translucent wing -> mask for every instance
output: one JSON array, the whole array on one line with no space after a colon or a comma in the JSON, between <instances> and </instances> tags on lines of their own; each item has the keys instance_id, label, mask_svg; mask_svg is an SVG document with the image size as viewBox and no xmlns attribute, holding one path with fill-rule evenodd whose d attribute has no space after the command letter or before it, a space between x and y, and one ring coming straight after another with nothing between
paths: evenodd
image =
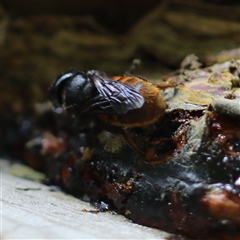
<instances>
[{"instance_id":1,"label":"translucent wing","mask_svg":"<svg viewBox=\"0 0 240 240\"><path fill-rule=\"evenodd\" d=\"M124 114L130 110L141 108L144 103L144 98L137 90L130 86L117 81L112 80L108 78L108 76L103 73L96 71L87 71L88 76L92 79L101 97L108 101L114 110L119 114ZM138 86L139 90L140 86Z\"/></svg>"}]
</instances>

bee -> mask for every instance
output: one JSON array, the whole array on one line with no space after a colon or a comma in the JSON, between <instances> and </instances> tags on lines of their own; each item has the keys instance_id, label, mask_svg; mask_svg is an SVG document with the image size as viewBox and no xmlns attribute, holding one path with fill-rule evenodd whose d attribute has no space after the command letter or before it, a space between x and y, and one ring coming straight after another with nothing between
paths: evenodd
<instances>
[{"instance_id":1,"label":"bee","mask_svg":"<svg viewBox=\"0 0 240 240\"><path fill-rule=\"evenodd\" d=\"M110 78L104 73L94 70L90 70L85 72L76 70L71 70L60 75L49 89L49 97L55 107L62 107L73 117L79 119L87 116L93 118L97 118L105 125L117 127L122 129L148 126L156 121L164 114L166 106L162 94L158 87L141 77L131 75L117 76ZM125 134L127 141L135 150L136 147L129 137L126 137L126 131Z\"/></svg>"},{"instance_id":2,"label":"bee","mask_svg":"<svg viewBox=\"0 0 240 240\"><path fill-rule=\"evenodd\" d=\"M132 75L121 76L117 76L110 79L106 74L95 70L85 72L81 72L76 70L71 70L59 76L49 90L49 97L55 107L62 107L73 117L90 116L94 116L111 125L123 127L142 127L150 124L154 122L164 113L166 106L159 88L154 85L143 78Z\"/></svg>"}]
</instances>

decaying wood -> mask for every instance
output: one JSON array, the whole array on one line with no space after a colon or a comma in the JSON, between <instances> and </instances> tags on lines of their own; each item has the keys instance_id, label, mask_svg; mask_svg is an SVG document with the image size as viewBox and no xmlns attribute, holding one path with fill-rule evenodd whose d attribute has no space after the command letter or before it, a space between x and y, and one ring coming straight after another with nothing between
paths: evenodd
<instances>
[{"instance_id":1,"label":"decaying wood","mask_svg":"<svg viewBox=\"0 0 240 240\"><path fill-rule=\"evenodd\" d=\"M195 55L190 55L184 60L178 73L167 76L166 81L176 83L171 87L162 90L167 107L163 116L153 124L142 128L126 128L125 130L143 155L128 146L121 134L114 134L104 131L94 122L85 130L79 131L81 122L73 121L60 111L52 112L50 104L38 105L39 112L34 122L26 119L24 129L21 124L17 133L22 142L21 149L18 142L14 141L8 146L16 156L23 158L27 164L45 172L48 177L46 182L59 185L68 192L82 199L87 199L101 211L105 209L111 209L142 225L156 228L173 233L181 234L194 238L207 239L239 239L240 235L240 194L240 151L239 147L240 135L240 103L239 60L228 61L221 64L216 64L207 68L200 68Z\"/></svg>"},{"instance_id":2,"label":"decaying wood","mask_svg":"<svg viewBox=\"0 0 240 240\"><path fill-rule=\"evenodd\" d=\"M119 34L96 21L93 15L85 16L75 16L51 14L47 15L17 15L13 18L9 13L1 8L1 23L2 75L1 96L2 104L0 121L2 126L8 126L1 131L4 142L0 149L6 155L23 159L29 165L46 173L50 182L57 184L67 191L81 198L87 193L91 202L98 206L103 202L115 211L141 224L191 236L231 239L238 239L239 235L239 135L239 102L240 96L239 85L239 5L230 5L212 4L205 1L189 1L174 0L161 1L160 5L144 15L132 26L125 30L125 34ZM121 135L116 135L103 132L95 124L92 131L81 134L76 134L79 130L76 122L72 122L65 114L53 113L50 104L38 104L38 109L34 109L35 104L46 100L48 87L59 73L73 67L83 69L97 69L112 74L124 73L136 57L141 59L142 65L138 74L152 77L172 83L174 87L162 90L167 104L166 114L157 124L143 129L127 129L128 133L149 160L147 163L127 145ZM194 53L200 58L191 55L183 61L180 69L163 77L169 68L176 68L185 56Z\"/></svg>"}]
</instances>

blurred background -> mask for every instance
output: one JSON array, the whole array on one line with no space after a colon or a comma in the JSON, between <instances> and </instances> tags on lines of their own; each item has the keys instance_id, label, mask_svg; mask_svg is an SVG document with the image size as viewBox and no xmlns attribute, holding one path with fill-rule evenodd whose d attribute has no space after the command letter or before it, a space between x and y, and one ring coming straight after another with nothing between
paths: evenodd
<instances>
[{"instance_id":1,"label":"blurred background","mask_svg":"<svg viewBox=\"0 0 240 240\"><path fill-rule=\"evenodd\" d=\"M1 68L3 84L1 96L6 103L20 106L22 100L24 109L30 102L46 100L46 90L51 82L61 73L71 68L85 69L97 69L105 72L110 75L121 74L128 70L133 60L137 58L141 60L141 66L136 70L136 74L141 74L147 77L160 76L180 66L180 62L189 54L196 54L205 65L212 64L216 59L216 55L222 51L239 47L240 42L240 6L238 0L195 0L191 1L181 0L100 0L3 0L0 10L1 20L1 51L2 63ZM14 104L14 99L20 101Z\"/></svg>"},{"instance_id":2,"label":"blurred background","mask_svg":"<svg viewBox=\"0 0 240 240\"><path fill-rule=\"evenodd\" d=\"M0 123L3 128L9 127L13 121L21 122L24 117L32 114L34 103L47 101L47 90L49 86L59 74L72 68L77 68L82 70L93 69L104 71L110 76L122 74L130 68L133 59L141 59L141 65L134 73L150 78L158 78L180 67L181 62L188 54L196 54L204 66L223 61L236 55L236 51L224 51L238 48L240 43L240 5L238 0L124 0L2 0L0 5L1 39L1 87L0 91L1 101Z\"/></svg>"}]
</instances>

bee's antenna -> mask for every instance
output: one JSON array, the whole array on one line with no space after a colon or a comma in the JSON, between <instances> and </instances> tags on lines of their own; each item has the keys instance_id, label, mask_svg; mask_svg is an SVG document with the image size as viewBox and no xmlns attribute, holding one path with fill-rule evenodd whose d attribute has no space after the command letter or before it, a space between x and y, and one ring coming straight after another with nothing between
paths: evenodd
<instances>
[{"instance_id":1,"label":"bee's antenna","mask_svg":"<svg viewBox=\"0 0 240 240\"><path fill-rule=\"evenodd\" d=\"M139 59L133 59L132 63L130 67L126 73L132 73L135 69L140 67L141 63L141 60Z\"/></svg>"}]
</instances>

